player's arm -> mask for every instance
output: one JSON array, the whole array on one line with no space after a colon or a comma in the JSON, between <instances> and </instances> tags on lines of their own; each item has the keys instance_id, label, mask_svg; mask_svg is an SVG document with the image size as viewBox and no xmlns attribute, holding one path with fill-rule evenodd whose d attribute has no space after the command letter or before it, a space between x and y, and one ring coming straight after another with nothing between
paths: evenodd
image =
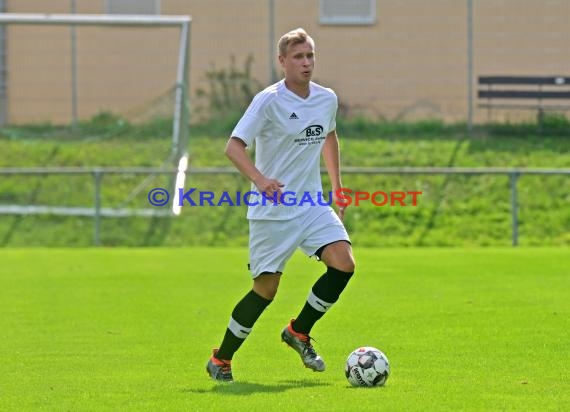
<instances>
[{"instance_id":1,"label":"player's arm","mask_svg":"<svg viewBox=\"0 0 570 412\"><path fill-rule=\"evenodd\" d=\"M342 188L340 169L340 154L338 138L335 129L334 131L329 132L325 140L322 151L324 161L331 183L333 194L333 200L336 204L337 199L338 200L336 195L337 191ZM344 215L345 207L339 207L338 214L342 221Z\"/></svg>"},{"instance_id":2,"label":"player's arm","mask_svg":"<svg viewBox=\"0 0 570 412\"><path fill-rule=\"evenodd\" d=\"M283 184L275 179L270 179L264 176L256 167L246 151L246 145L244 141L236 137L231 137L227 143L225 151L226 156L228 157L240 172L252 182L253 182L262 194L264 192L271 196L277 191L277 198L281 198L281 192L280 187L284 186Z\"/></svg>"}]
</instances>

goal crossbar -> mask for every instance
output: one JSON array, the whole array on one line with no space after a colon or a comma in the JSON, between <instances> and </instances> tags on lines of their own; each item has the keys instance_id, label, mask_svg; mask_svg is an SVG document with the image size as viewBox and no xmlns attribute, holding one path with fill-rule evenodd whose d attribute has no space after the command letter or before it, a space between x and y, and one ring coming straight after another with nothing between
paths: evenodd
<instances>
[{"instance_id":1,"label":"goal crossbar","mask_svg":"<svg viewBox=\"0 0 570 412\"><path fill-rule=\"evenodd\" d=\"M158 16L138 15L76 14L46 14L24 13L0 13L0 26L9 24L28 25L56 25L79 26L143 26L180 27L179 52L176 79L175 102L173 117L172 158L176 160L182 156L185 150L182 146L182 137L185 133L189 122L189 111L187 94L189 75L190 24L193 18L186 15L162 15ZM0 101L0 105L6 103Z\"/></svg>"},{"instance_id":2,"label":"goal crossbar","mask_svg":"<svg viewBox=\"0 0 570 412\"><path fill-rule=\"evenodd\" d=\"M168 16L164 15L158 16L136 15L105 15L83 14L44 14L22 13L0 13L0 24L4 23L17 24L32 24L36 25L40 24L51 25L94 25L101 26L105 25L126 26L180 26L190 23L192 19L190 16Z\"/></svg>"}]
</instances>

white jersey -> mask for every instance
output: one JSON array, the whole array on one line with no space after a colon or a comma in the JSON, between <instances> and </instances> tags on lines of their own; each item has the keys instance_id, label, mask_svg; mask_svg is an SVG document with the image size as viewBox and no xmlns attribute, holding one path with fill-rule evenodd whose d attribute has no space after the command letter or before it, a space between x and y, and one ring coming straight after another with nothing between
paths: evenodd
<instances>
[{"instance_id":1,"label":"white jersey","mask_svg":"<svg viewBox=\"0 0 570 412\"><path fill-rule=\"evenodd\" d=\"M298 216L308 207L324 207L317 205L327 203L323 197L320 170L320 157L324 141L329 132L336 130L336 115L338 104L336 95L332 90L311 82L309 95L305 100L288 89L283 79L257 94L230 136L243 140L250 148L255 141L255 165L266 177L276 179L285 185L281 190L285 193L286 204L275 205L271 202L262 202L262 196L249 196L248 219L286 220ZM309 202L299 202L307 193L312 197L314 206ZM257 188L252 184L252 191L258 192Z\"/></svg>"}]
</instances>

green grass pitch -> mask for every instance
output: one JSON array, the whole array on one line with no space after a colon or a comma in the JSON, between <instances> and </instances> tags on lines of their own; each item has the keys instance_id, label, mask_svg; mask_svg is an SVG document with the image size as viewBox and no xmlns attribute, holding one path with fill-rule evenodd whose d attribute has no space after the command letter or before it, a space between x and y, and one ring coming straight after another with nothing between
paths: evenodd
<instances>
[{"instance_id":1,"label":"green grass pitch","mask_svg":"<svg viewBox=\"0 0 570 412\"><path fill-rule=\"evenodd\" d=\"M337 411L497 411L567 411L570 400L570 250L566 248L442 249L355 249L358 270L341 299L314 328L315 347L327 362L327 370L319 375L304 368L295 352L280 342L280 329L299 311L312 284L323 271L323 265L298 253L287 266L278 295L257 323L249 339L233 359L235 384L215 384L203 370L211 349L219 343L234 305L250 287L246 248L160 249L5 249L0 252L0 410L93 411L108 410L253 411L282 410ZM392 374L384 388L351 388L343 374L344 361L352 349L366 344L382 349L391 361Z\"/></svg>"}]
</instances>

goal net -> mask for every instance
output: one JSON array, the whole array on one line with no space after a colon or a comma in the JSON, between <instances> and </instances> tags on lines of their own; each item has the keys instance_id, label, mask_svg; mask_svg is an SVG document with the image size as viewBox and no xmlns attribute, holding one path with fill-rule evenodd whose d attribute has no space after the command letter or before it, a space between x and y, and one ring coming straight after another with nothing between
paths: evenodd
<instances>
[{"instance_id":1,"label":"goal net","mask_svg":"<svg viewBox=\"0 0 570 412\"><path fill-rule=\"evenodd\" d=\"M31 142L30 150L20 156L2 159L0 168L43 168L31 173L11 173L3 182L0 215L55 216L90 218L95 217L164 216L172 214L172 209L148 207L147 194L152 187L166 187L172 190L179 165L186 167L189 126L189 45L191 17L185 16L169 16L0 13L0 26L3 46L0 73L1 138ZM172 173L101 173L95 179L89 170L112 168L147 168L171 169Z\"/></svg>"},{"instance_id":2,"label":"goal net","mask_svg":"<svg viewBox=\"0 0 570 412\"><path fill-rule=\"evenodd\" d=\"M49 123L54 124L74 124L102 113L112 113L136 122L168 117L172 119L172 152L180 154L183 147L183 136L187 134L188 116L187 96L189 71L188 67L190 16L94 15L66 14L29 14L1 13L0 24L4 29L4 70L6 74L2 80L7 91L0 103L7 108L5 122L9 124Z\"/></svg>"}]
</instances>

